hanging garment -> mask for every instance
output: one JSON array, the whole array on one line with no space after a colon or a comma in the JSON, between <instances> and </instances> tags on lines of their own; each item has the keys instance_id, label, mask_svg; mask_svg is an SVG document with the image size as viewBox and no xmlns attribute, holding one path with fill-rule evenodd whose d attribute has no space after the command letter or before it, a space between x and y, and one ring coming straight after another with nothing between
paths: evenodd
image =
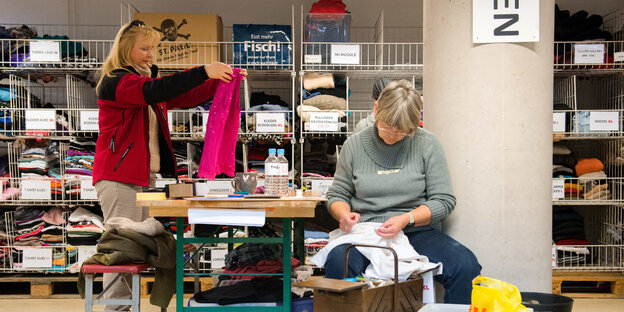
<instances>
[{"instance_id":1,"label":"hanging garment","mask_svg":"<svg viewBox=\"0 0 624 312\"><path fill-rule=\"evenodd\" d=\"M222 173L233 177L235 172L235 150L240 122L240 106L239 91L242 75L239 75L240 69L233 67L233 79L228 83L220 81L216 91L207 122L205 139L203 151L198 173L198 177L214 180L216 175Z\"/></svg>"}]
</instances>

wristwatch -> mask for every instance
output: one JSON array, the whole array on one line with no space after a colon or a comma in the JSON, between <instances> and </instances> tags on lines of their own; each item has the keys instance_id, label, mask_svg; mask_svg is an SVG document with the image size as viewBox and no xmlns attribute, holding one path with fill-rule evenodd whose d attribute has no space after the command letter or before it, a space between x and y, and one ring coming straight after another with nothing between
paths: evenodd
<instances>
[{"instance_id":1,"label":"wristwatch","mask_svg":"<svg viewBox=\"0 0 624 312\"><path fill-rule=\"evenodd\" d=\"M416 222L415 221L414 216L410 213L408 211L407 215L409 216L409 223L407 224L412 225Z\"/></svg>"}]
</instances>

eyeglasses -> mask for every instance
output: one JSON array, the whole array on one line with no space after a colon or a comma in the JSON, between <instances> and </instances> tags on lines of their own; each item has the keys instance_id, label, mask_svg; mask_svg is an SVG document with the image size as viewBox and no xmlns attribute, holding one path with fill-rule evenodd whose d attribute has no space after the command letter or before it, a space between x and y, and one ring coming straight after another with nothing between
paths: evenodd
<instances>
[{"instance_id":1,"label":"eyeglasses","mask_svg":"<svg viewBox=\"0 0 624 312\"><path fill-rule=\"evenodd\" d=\"M406 133L398 132L394 132L382 127L377 127L379 131L381 131L391 135L398 136L407 137L412 136L413 132L414 131L410 130Z\"/></svg>"},{"instance_id":2,"label":"eyeglasses","mask_svg":"<svg viewBox=\"0 0 624 312\"><path fill-rule=\"evenodd\" d=\"M123 30L122 34L125 34L131 28L134 26L145 26L145 23L142 21L138 20L134 20Z\"/></svg>"}]
</instances>

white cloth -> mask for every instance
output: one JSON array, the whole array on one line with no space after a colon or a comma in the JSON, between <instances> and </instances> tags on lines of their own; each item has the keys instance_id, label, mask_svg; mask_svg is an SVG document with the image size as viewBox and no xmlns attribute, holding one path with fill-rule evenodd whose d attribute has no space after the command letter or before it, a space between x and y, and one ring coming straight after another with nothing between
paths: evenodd
<instances>
[{"instance_id":1,"label":"white cloth","mask_svg":"<svg viewBox=\"0 0 624 312\"><path fill-rule=\"evenodd\" d=\"M103 229L105 229L103 223L103 217L96 214L82 207L78 207L74 212L72 212L67 220L72 223L86 221L84 222L90 222L94 224Z\"/></svg>"},{"instance_id":2,"label":"white cloth","mask_svg":"<svg viewBox=\"0 0 624 312\"><path fill-rule=\"evenodd\" d=\"M165 232L165 228L159 221L152 217L150 217L141 222L135 222L128 218L124 217L112 217L107 220L106 225L106 229L109 230L116 228L119 228L129 230L148 236L155 236L161 233Z\"/></svg>"},{"instance_id":3,"label":"white cloth","mask_svg":"<svg viewBox=\"0 0 624 312\"><path fill-rule=\"evenodd\" d=\"M436 269L434 274L442 274L442 263L431 263L426 256L420 255L416 252L409 242L407 236L401 231L398 235L391 239L386 239L381 237L375 233L375 229L382 225L380 223L366 222L364 223L357 223L350 232L346 233L338 229L330 232L330 241L328 245L317 253L311 260L315 264L319 267L324 267L329 252L335 247L342 244L364 244L381 246L393 248L397 254L399 262L398 267L399 281L404 282L413 272L417 273ZM364 256L371 261L370 265L366 268L365 275L385 279L394 278L394 258L391 252L385 249L361 247L355 247Z\"/></svg>"}]
</instances>

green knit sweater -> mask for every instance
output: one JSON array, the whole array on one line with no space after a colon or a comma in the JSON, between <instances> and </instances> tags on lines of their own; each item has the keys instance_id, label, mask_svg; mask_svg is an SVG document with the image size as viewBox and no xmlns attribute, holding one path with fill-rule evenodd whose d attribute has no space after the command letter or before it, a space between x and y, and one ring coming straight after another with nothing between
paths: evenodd
<instances>
[{"instance_id":1,"label":"green knit sweater","mask_svg":"<svg viewBox=\"0 0 624 312\"><path fill-rule=\"evenodd\" d=\"M432 227L441 229L440 221L454 209L456 201L452 191L450 177L443 148L434 135L427 131L419 128L414 136L406 138L392 145L386 144L378 135L376 127L372 126L349 137L345 142L340 153L333 184L327 192L327 209L336 201L343 201L350 205L352 210L361 214L359 222L384 222L391 217L403 214L423 204L429 208L432 214L431 225L404 229L406 231L420 230Z\"/></svg>"}]
</instances>

